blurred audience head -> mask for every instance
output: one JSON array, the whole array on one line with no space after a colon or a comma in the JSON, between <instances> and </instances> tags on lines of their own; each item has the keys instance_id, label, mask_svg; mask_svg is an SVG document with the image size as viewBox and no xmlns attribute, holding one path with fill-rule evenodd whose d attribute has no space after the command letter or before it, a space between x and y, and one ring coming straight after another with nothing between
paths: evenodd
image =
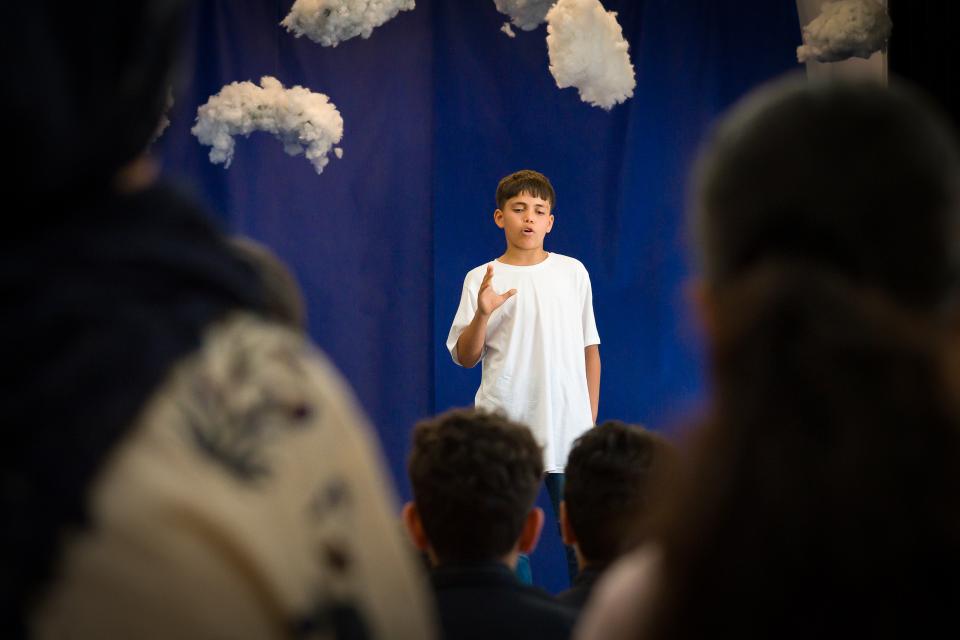
<instances>
[{"instance_id":1,"label":"blurred audience head","mask_svg":"<svg viewBox=\"0 0 960 640\"><path fill-rule=\"evenodd\" d=\"M944 116L913 90L897 84L890 88L874 83L815 83L794 76L768 85L750 94L716 125L703 147L693 178L692 229L697 259L708 286L721 289L767 260L790 260L838 273L858 285L878 287L905 306L928 310L951 300L960 256L957 212L960 162L955 135Z\"/></svg>"},{"instance_id":2,"label":"blurred audience head","mask_svg":"<svg viewBox=\"0 0 960 640\"><path fill-rule=\"evenodd\" d=\"M647 517L655 487L672 460L673 453L669 444L659 436L640 427L616 421L608 421L591 429L577 439L569 455L565 471L564 500L561 507L561 523L564 541L575 548L580 566L604 567L621 555L644 541L646 535Z\"/></svg>"},{"instance_id":3,"label":"blurred audience head","mask_svg":"<svg viewBox=\"0 0 960 640\"><path fill-rule=\"evenodd\" d=\"M533 507L543 474L542 451L527 426L513 422L498 413L490 413L480 410L453 410L415 425L408 465L414 500L404 509L405 521L415 543L429 552L434 562L440 564L456 564L504 560L518 551L527 553L536 545L543 519L542 511Z\"/></svg>"},{"instance_id":4,"label":"blurred audience head","mask_svg":"<svg viewBox=\"0 0 960 640\"><path fill-rule=\"evenodd\" d=\"M90 497L101 470L176 363L198 348L209 326L236 310L259 311L263 307L260 286L249 267L236 258L201 210L170 188L146 189L156 174L140 160L160 120L172 82L187 0L116 1L75 3L39 0L10 5L1 26L5 81L12 88L0 106L6 153L14 159L3 171L9 190L23 204L15 224L0 240L0 286L17 300L4 315L6 334L14 338L5 363L16 375L6 384L5 413L9 425L1 457L3 525L0 531L4 570L0 579L0 625L12 638L26 634L26 619L59 574L62 546L91 525Z\"/></svg>"},{"instance_id":5,"label":"blurred audience head","mask_svg":"<svg viewBox=\"0 0 960 640\"><path fill-rule=\"evenodd\" d=\"M250 238L241 236L229 237L229 244L241 260L251 267L262 284L265 300L264 315L274 321L301 332L307 329L306 308L302 290L290 269L269 247Z\"/></svg>"},{"instance_id":6,"label":"blurred audience head","mask_svg":"<svg viewBox=\"0 0 960 640\"><path fill-rule=\"evenodd\" d=\"M705 143L695 174L692 209L696 246L702 271L712 396L711 415L692 436L689 459L657 521L655 535L663 553L654 613L643 635L647 638L690 638L720 632L758 636L807 637L822 635L916 635L950 622L960 590L948 576L960 571L960 514L955 505L960 486L960 433L950 331L957 274L957 183L960 160L953 131L936 108L908 87L857 83L816 84L794 78L773 83L750 94L721 119Z\"/></svg>"},{"instance_id":7,"label":"blurred audience head","mask_svg":"<svg viewBox=\"0 0 960 640\"><path fill-rule=\"evenodd\" d=\"M0 107L6 150L15 160L5 171L8 182L35 202L48 202L81 192L96 193L110 188L118 173L143 152L159 123L174 76L186 0L114 1L91 3L68 3L39 0L12 5L2 27L5 81L13 88Z\"/></svg>"}]
</instances>

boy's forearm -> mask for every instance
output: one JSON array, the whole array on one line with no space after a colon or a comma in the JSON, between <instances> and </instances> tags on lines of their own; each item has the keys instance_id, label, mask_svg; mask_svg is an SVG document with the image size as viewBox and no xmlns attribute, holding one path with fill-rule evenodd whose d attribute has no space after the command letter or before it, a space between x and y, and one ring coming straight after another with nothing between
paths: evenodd
<instances>
[{"instance_id":1,"label":"boy's forearm","mask_svg":"<svg viewBox=\"0 0 960 640\"><path fill-rule=\"evenodd\" d=\"M485 340L486 329L489 316L484 315L478 310L470 324L464 330L459 337L456 345L458 360L462 366L469 368L475 366L480 360Z\"/></svg>"},{"instance_id":2,"label":"boy's forearm","mask_svg":"<svg viewBox=\"0 0 960 640\"><path fill-rule=\"evenodd\" d=\"M592 412L592 416L594 423L596 423L598 412L600 388L600 384L601 364L598 345L585 346L585 358L586 374L588 390Z\"/></svg>"}]
</instances>

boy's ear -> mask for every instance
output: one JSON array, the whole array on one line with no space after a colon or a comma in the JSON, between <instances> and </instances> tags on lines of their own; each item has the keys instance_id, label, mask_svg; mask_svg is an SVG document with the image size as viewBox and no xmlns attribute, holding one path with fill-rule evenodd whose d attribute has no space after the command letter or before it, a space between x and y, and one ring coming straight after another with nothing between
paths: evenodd
<instances>
[{"instance_id":1,"label":"boy's ear","mask_svg":"<svg viewBox=\"0 0 960 640\"><path fill-rule=\"evenodd\" d=\"M496 225L500 228L504 228L505 225L503 221L504 215L501 209L497 208L494 212L494 220Z\"/></svg>"},{"instance_id":2,"label":"boy's ear","mask_svg":"<svg viewBox=\"0 0 960 640\"><path fill-rule=\"evenodd\" d=\"M550 233L551 230L554 223L554 215L550 213L546 231L546 233Z\"/></svg>"},{"instance_id":3,"label":"boy's ear","mask_svg":"<svg viewBox=\"0 0 960 640\"><path fill-rule=\"evenodd\" d=\"M572 547L578 543L576 535L570 523L565 501L561 501L559 508L559 519L562 539L565 545Z\"/></svg>"},{"instance_id":4,"label":"boy's ear","mask_svg":"<svg viewBox=\"0 0 960 640\"><path fill-rule=\"evenodd\" d=\"M544 522L544 513L542 509L538 507L534 507L527 514L518 542L519 553L530 554L537 546Z\"/></svg>"},{"instance_id":5,"label":"boy's ear","mask_svg":"<svg viewBox=\"0 0 960 640\"><path fill-rule=\"evenodd\" d=\"M415 547L421 551L427 551L429 545L429 541L425 533L419 513L414 502L406 502L402 510L402 520L410 538Z\"/></svg>"}]
</instances>

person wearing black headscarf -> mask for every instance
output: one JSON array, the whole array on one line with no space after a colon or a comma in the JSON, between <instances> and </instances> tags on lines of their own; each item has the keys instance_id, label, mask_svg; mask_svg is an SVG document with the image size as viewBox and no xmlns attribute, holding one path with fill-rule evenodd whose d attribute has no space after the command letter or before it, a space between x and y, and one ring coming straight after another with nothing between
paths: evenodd
<instances>
[{"instance_id":1,"label":"person wearing black headscarf","mask_svg":"<svg viewBox=\"0 0 960 640\"><path fill-rule=\"evenodd\" d=\"M188 3L178 0L92 3L21 2L3 23L4 79L15 91L0 106L8 163L4 178L17 220L0 237L0 287L7 305L0 326L4 339L2 482L2 626L10 636L157 637L292 635L333 630L338 635L382 635L387 627L402 635L430 635L418 573L393 531L384 480L366 426L333 369L296 334L270 322L262 281L187 197L155 180L156 169L142 153L161 118ZM338 514L345 510L377 540L337 530Z\"/></svg>"}]
</instances>

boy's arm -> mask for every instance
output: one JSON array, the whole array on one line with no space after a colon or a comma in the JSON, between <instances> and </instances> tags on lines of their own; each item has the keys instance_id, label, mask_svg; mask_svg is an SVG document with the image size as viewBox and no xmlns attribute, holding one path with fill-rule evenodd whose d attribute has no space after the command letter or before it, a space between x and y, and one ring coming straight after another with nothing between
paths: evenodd
<instances>
[{"instance_id":1,"label":"boy's arm","mask_svg":"<svg viewBox=\"0 0 960 640\"><path fill-rule=\"evenodd\" d=\"M486 273L480 286L477 297L477 310L473 319L458 337L456 345L457 358L461 365L468 368L475 366L480 360L485 340L487 323L492 312L498 308L508 299L516 293L516 289L512 289L502 294L497 294L492 287L493 266L488 264Z\"/></svg>"},{"instance_id":2,"label":"boy's arm","mask_svg":"<svg viewBox=\"0 0 960 640\"><path fill-rule=\"evenodd\" d=\"M488 315L483 315L478 308L473 320L460 335L456 344L457 359L463 367L470 368L476 365L480 361L485 338Z\"/></svg>"},{"instance_id":3,"label":"boy's arm","mask_svg":"<svg viewBox=\"0 0 960 640\"><path fill-rule=\"evenodd\" d=\"M597 422L600 387L601 363L599 353L599 345L595 344L585 347L585 360L587 384L592 412L593 423Z\"/></svg>"}]
</instances>

